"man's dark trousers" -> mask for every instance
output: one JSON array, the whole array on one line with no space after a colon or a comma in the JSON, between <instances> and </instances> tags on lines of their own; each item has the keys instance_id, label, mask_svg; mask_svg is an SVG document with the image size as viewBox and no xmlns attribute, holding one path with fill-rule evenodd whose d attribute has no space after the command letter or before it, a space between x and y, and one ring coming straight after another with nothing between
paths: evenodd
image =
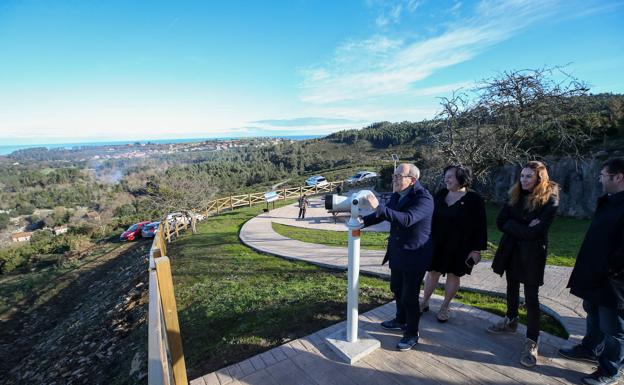
<instances>
[{"instance_id":1,"label":"man's dark trousers","mask_svg":"<svg viewBox=\"0 0 624 385\"><path fill-rule=\"evenodd\" d=\"M583 300L583 307L587 314L586 323L586 334L582 341L582 345L596 354L599 358L600 367L610 376L615 376L622 365L624 358L624 320L622 312L616 309L597 305L587 300Z\"/></svg>"},{"instance_id":2,"label":"man's dark trousers","mask_svg":"<svg viewBox=\"0 0 624 385\"><path fill-rule=\"evenodd\" d=\"M420 310L419 299L420 287L425 274L425 271L402 271L391 268L391 273L390 288L394 295L396 303L396 320L403 324L407 324L407 328L405 334L409 336L414 336L418 335L418 328L420 316Z\"/></svg>"},{"instance_id":3,"label":"man's dark trousers","mask_svg":"<svg viewBox=\"0 0 624 385\"><path fill-rule=\"evenodd\" d=\"M587 313L586 324L586 335L582 342L583 346L593 351L599 356L600 368L610 376L616 376L624 358L624 317L622 304L618 303L614 291L609 283L609 277L615 274L621 275L624 271L624 191L614 194L608 194L599 198L594 216L577 257L568 285L572 294L583 299L583 306Z\"/></svg>"}]
</instances>

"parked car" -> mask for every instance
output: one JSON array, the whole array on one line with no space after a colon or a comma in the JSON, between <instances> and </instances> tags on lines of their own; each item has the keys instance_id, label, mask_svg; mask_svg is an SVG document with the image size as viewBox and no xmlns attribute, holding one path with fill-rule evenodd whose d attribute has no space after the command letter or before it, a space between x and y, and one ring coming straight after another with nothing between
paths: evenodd
<instances>
[{"instance_id":1,"label":"parked car","mask_svg":"<svg viewBox=\"0 0 624 385\"><path fill-rule=\"evenodd\" d=\"M321 186L328 185L329 183L326 179L325 177L318 175L316 176L312 176L308 178L305 182L306 186Z\"/></svg>"},{"instance_id":2,"label":"parked car","mask_svg":"<svg viewBox=\"0 0 624 385\"><path fill-rule=\"evenodd\" d=\"M174 226L177 224L190 224L190 218L187 217L184 213L180 212L175 212L167 215L166 219L168 223L172 226Z\"/></svg>"},{"instance_id":3,"label":"parked car","mask_svg":"<svg viewBox=\"0 0 624 385\"><path fill-rule=\"evenodd\" d=\"M155 234L159 227L160 223L159 221L155 221L157 222L152 222L147 224L142 227L141 232L141 236L144 238L151 238L155 237Z\"/></svg>"},{"instance_id":4,"label":"parked car","mask_svg":"<svg viewBox=\"0 0 624 385\"><path fill-rule=\"evenodd\" d=\"M144 221L132 225L125 231L120 235L120 240L123 241L132 241L141 237L141 231L144 226L152 222L148 221Z\"/></svg>"},{"instance_id":5,"label":"parked car","mask_svg":"<svg viewBox=\"0 0 624 385\"><path fill-rule=\"evenodd\" d=\"M369 179L374 178L378 176L377 173L369 171L361 171L346 180L346 182L350 183L354 183L363 181Z\"/></svg>"}]
</instances>

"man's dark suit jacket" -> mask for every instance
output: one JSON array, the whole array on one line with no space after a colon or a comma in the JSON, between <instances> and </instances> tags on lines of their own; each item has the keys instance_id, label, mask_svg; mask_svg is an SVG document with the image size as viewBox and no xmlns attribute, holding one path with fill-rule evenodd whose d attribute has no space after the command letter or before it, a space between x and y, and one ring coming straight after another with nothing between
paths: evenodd
<instances>
[{"instance_id":1,"label":"man's dark suit jacket","mask_svg":"<svg viewBox=\"0 0 624 385\"><path fill-rule=\"evenodd\" d=\"M379 223L385 220L389 221L391 226L386 256L383 260L389 259L389 268L401 271L426 271L430 266L433 253L433 245L431 237L431 224L434 205L432 195L417 181L406 196L402 200L399 193L393 193L387 204L380 203L375 212L363 218L365 227Z\"/></svg>"}]
</instances>

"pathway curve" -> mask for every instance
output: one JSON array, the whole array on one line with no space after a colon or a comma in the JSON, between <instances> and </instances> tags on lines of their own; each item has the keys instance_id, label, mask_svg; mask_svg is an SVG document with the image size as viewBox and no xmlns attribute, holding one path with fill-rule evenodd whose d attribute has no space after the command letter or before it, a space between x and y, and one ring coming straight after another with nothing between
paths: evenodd
<instances>
[{"instance_id":1,"label":"pathway curve","mask_svg":"<svg viewBox=\"0 0 624 385\"><path fill-rule=\"evenodd\" d=\"M339 216L338 223L334 224L334 220L325 210L320 198L313 198L305 220L297 220L298 209L295 204L282 207L260 215L246 222L240 232L239 237L244 244L258 251L294 260L301 260L324 267L343 269L347 269L347 249L303 242L284 237L273 230L270 222L274 222L308 228L342 231L346 231L344 224L347 215ZM571 342L577 342L585 334L585 313L580 299L570 294L566 286L571 271L570 267L547 266L544 279L545 284L540 289L540 299L543 310L558 319L570 334ZM484 261L475 266L471 275L462 278L461 287L465 289L502 295L506 292L506 280L491 271L491 261ZM366 273L388 278L390 273L388 267L380 265L385 251L361 250L361 260L360 271ZM387 222L376 226L373 230L387 231Z\"/></svg>"}]
</instances>

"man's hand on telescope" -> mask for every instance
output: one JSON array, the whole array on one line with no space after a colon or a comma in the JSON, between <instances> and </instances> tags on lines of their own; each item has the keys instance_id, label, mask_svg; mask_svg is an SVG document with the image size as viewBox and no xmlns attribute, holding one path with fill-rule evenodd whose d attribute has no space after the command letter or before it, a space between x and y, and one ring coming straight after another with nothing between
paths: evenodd
<instances>
[{"instance_id":1,"label":"man's hand on telescope","mask_svg":"<svg viewBox=\"0 0 624 385\"><path fill-rule=\"evenodd\" d=\"M379 205L379 202L375 195L373 193L369 193L371 194L366 195L366 199L368 202L368 203L372 209L376 209Z\"/></svg>"}]
</instances>

